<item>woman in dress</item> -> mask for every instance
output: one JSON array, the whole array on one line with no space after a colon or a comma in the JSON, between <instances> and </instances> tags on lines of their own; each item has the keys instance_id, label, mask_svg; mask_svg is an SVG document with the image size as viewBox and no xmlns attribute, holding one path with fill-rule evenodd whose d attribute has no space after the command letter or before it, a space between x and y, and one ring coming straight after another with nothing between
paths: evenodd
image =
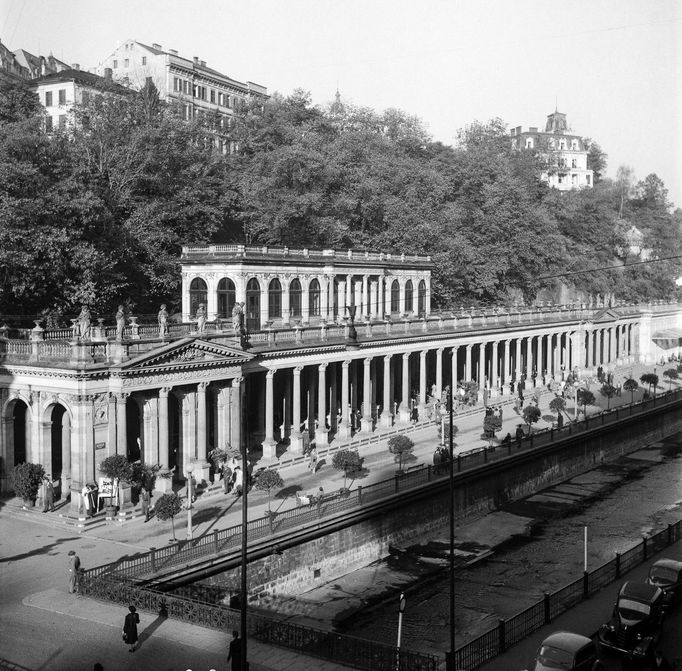
<instances>
[{"instance_id":1,"label":"woman in dress","mask_svg":"<svg viewBox=\"0 0 682 671\"><path fill-rule=\"evenodd\" d=\"M139 622L139 616L136 611L135 607L131 605L129 608L129 612L125 618L123 630L123 641L129 645L129 652L134 652L138 638L137 625Z\"/></svg>"}]
</instances>

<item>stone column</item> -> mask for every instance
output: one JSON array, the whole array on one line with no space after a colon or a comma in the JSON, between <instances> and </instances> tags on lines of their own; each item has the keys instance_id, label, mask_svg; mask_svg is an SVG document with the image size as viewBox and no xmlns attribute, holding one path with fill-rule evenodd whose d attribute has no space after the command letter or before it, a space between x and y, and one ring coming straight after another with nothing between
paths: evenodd
<instances>
[{"instance_id":1,"label":"stone column","mask_svg":"<svg viewBox=\"0 0 682 671\"><path fill-rule=\"evenodd\" d=\"M292 415L292 423L290 437L290 449L293 454L302 454L303 450L303 437L300 429L301 425L301 373L303 370L303 366L296 366L293 370L293 392Z\"/></svg>"},{"instance_id":2,"label":"stone column","mask_svg":"<svg viewBox=\"0 0 682 671\"><path fill-rule=\"evenodd\" d=\"M420 350L419 389L419 397L418 401L420 407L425 407L426 403L426 361L428 350Z\"/></svg>"},{"instance_id":3,"label":"stone column","mask_svg":"<svg viewBox=\"0 0 682 671\"><path fill-rule=\"evenodd\" d=\"M163 470L169 469L169 399L170 387L159 388L157 405L158 409L158 446L159 464ZM155 490L164 493L172 491L172 480L169 478L157 478L155 484Z\"/></svg>"},{"instance_id":4,"label":"stone column","mask_svg":"<svg viewBox=\"0 0 682 671\"><path fill-rule=\"evenodd\" d=\"M62 471L61 480L62 490L64 497L70 491L71 485L71 422L69 413L65 412L62 417L61 437L62 443Z\"/></svg>"},{"instance_id":5,"label":"stone column","mask_svg":"<svg viewBox=\"0 0 682 671\"><path fill-rule=\"evenodd\" d=\"M127 400L130 395L129 393L124 392L116 394L116 453L127 457L127 427L126 404Z\"/></svg>"},{"instance_id":6,"label":"stone column","mask_svg":"<svg viewBox=\"0 0 682 671\"><path fill-rule=\"evenodd\" d=\"M472 380L472 350L473 344L467 344L466 347L465 370L465 381L468 382Z\"/></svg>"},{"instance_id":7,"label":"stone column","mask_svg":"<svg viewBox=\"0 0 682 671\"><path fill-rule=\"evenodd\" d=\"M510 348L511 339L505 339L504 344L503 375L502 386L502 392L504 396L507 392L510 379L511 353Z\"/></svg>"},{"instance_id":8,"label":"stone column","mask_svg":"<svg viewBox=\"0 0 682 671\"><path fill-rule=\"evenodd\" d=\"M458 381L457 377L458 365L458 347L453 345L451 353L451 391L453 395L457 393L457 385Z\"/></svg>"},{"instance_id":9,"label":"stone column","mask_svg":"<svg viewBox=\"0 0 682 671\"><path fill-rule=\"evenodd\" d=\"M610 362L613 366L616 364L618 356L617 355L617 348L616 331L617 327L612 327L609 329L610 335Z\"/></svg>"},{"instance_id":10,"label":"stone column","mask_svg":"<svg viewBox=\"0 0 682 671\"><path fill-rule=\"evenodd\" d=\"M543 363L544 355L544 345L543 347L544 334L539 334L537 342L537 372L538 378L542 383L542 373L545 368Z\"/></svg>"},{"instance_id":11,"label":"stone column","mask_svg":"<svg viewBox=\"0 0 682 671\"><path fill-rule=\"evenodd\" d=\"M326 275L318 278L320 286L320 315L322 320L329 320L329 288L330 280Z\"/></svg>"},{"instance_id":12,"label":"stone column","mask_svg":"<svg viewBox=\"0 0 682 671\"><path fill-rule=\"evenodd\" d=\"M289 325L290 321L290 295L289 290L290 282L281 280L282 294L281 306L282 314L282 325Z\"/></svg>"},{"instance_id":13,"label":"stone column","mask_svg":"<svg viewBox=\"0 0 682 671\"><path fill-rule=\"evenodd\" d=\"M440 398L443 387L443 354L444 348L438 348L436 351L436 393L438 398Z\"/></svg>"},{"instance_id":14,"label":"stone column","mask_svg":"<svg viewBox=\"0 0 682 671\"><path fill-rule=\"evenodd\" d=\"M363 378L363 402L362 413L363 429L367 431L372 431L372 402L371 379L371 357L369 357L364 359Z\"/></svg>"},{"instance_id":15,"label":"stone column","mask_svg":"<svg viewBox=\"0 0 682 671\"><path fill-rule=\"evenodd\" d=\"M365 318L370 314L369 299L369 275L362 275L362 317Z\"/></svg>"},{"instance_id":16,"label":"stone column","mask_svg":"<svg viewBox=\"0 0 682 671\"><path fill-rule=\"evenodd\" d=\"M493 341L492 346L491 380L490 383L491 390L494 390L496 396L498 392L498 349L499 341Z\"/></svg>"},{"instance_id":17,"label":"stone column","mask_svg":"<svg viewBox=\"0 0 682 671\"><path fill-rule=\"evenodd\" d=\"M272 463L277 459L276 454L276 442L274 438L274 378L275 370L267 370L266 376L265 413L265 435L262 444L263 454L262 461L266 463Z\"/></svg>"},{"instance_id":18,"label":"stone column","mask_svg":"<svg viewBox=\"0 0 682 671\"><path fill-rule=\"evenodd\" d=\"M478 380L477 380L481 394L485 387L486 381L486 343L479 343L479 351L478 374Z\"/></svg>"},{"instance_id":19,"label":"stone column","mask_svg":"<svg viewBox=\"0 0 682 671\"><path fill-rule=\"evenodd\" d=\"M310 279L301 282L301 287L302 291L301 296L301 324L309 324L311 315L310 308ZM320 304L320 313L322 313L321 308ZM320 294L322 290L320 285Z\"/></svg>"},{"instance_id":20,"label":"stone column","mask_svg":"<svg viewBox=\"0 0 682 671\"><path fill-rule=\"evenodd\" d=\"M384 356L383 379L383 409L381 417L383 426L388 427L392 426L392 414L393 410L392 406L391 381L391 355Z\"/></svg>"},{"instance_id":21,"label":"stone column","mask_svg":"<svg viewBox=\"0 0 682 671\"><path fill-rule=\"evenodd\" d=\"M317 427L315 430L315 437L318 448L325 446L328 442L328 432L326 426L326 373L327 363L318 364L318 418Z\"/></svg>"},{"instance_id":22,"label":"stone column","mask_svg":"<svg viewBox=\"0 0 682 671\"><path fill-rule=\"evenodd\" d=\"M522 344L520 336L516 338L515 357L514 369L515 371L515 378L517 385L520 380L521 374L521 350Z\"/></svg>"},{"instance_id":23,"label":"stone column","mask_svg":"<svg viewBox=\"0 0 682 671\"><path fill-rule=\"evenodd\" d=\"M398 312L402 318L405 314L405 279L401 278L399 282L399 297Z\"/></svg>"},{"instance_id":24,"label":"stone column","mask_svg":"<svg viewBox=\"0 0 682 671\"><path fill-rule=\"evenodd\" d=\"M349 274L346 277L346 296L344 306L351 306L353 303L353 276ZM345 309L342 315L345 316Z\"/></svg>"},{"instance_id":25,"label":"stone column","mask_svg":"<svg viewBox=\"0 0 682 671\"><path fill-rule=\"evenodd\" d=\"M562 336L562 332L555 333L556 339L556 345L553 350L553 358L552 373L556 378L559 374L561 365L561 360Z\"/></svg>"},{"instance_id":26,"label":"stone column","mask_svg":"<svg viewBox=\"0 0 682 671\"><path fill-rule=\"evenodd\" d=\"M230 438L230 442L231 446L242 450L242 385L244 381L244 377L237 377L232 379L231 385L230 404L230 419L231 423Z\"/></svg>"},{"instance_id":27,"label":"stone column","mask_svg":"<svg viewBox=\"0 0 682 671\"><path fill-rule=\"evenodd\" d=\"M339 281L338 284L337 298L338 308L338 318L340 319L345 316L346 294L346 281Z\"/></svg>"},{"instance_id":28,"label":"stone column","mask_svg":"<svg viewBox=\"0 0 682 671\"><path fill-rule=\"evenodd\" d=\"M533 340L533 336L528 336L526 339L526 371L527 385L532 384L532 377L533 359L532 348Z\"/></svg>"},{"instance_id":29,"label":"stone column","mask_svg":"<svg viewBox=\"0 0 682 671\"><path fill-rule=\"evenodd\" d=\"M410 353L403 353L402 368L402 397L400 407L400 417L401 421L408 422L410 421L410 403L411 399L410 392L410 369L409 365Z\"/></svg>"},{"instance_id":30,"label":"stone column","mask_svg":"<svg viewBox=\"0 0 682 671\"><path fill-rule=\"evenodd\" d=\"M384 314L391 314L391 289L392 283L395 278L391 277L385 278L384 291Z\"/></svg>"},{"instance_id":31,"label":"stone column","mask_svg":"<svg viewBox=\"0 0 682 671\"><path fill-rule=\"evenodd\" d=\"M207 424L208 422L206 400L206 394L209 383L206 380L197 384L197 463L194 471L197 482L207 482L209 478L210 466L207 455Z\"/></svg>"},{"instance_id":32,"label":"stone column","mask_svg":"<svg viewBox=\"0 0 682 671\"><path fill-rule=\"evenodd\" d=\"M372 280L370 283L370 297L369 314L371 319L376 319L378 312L378 281Z\"/></svg>"},{"instance_id":33,"label":"stone column","mask_svg":"<svg viewBox=\"0 0 682 671\"><path fill-rule=\"evenodd\" d=\"M338 433L341 438L348 438L351 434L351 425L349 413L350 409L349 394L349 372L350 360L345 360L341 362L342 364L341 400L341 418L339 422Z\"/></svg>"}]
</instances>

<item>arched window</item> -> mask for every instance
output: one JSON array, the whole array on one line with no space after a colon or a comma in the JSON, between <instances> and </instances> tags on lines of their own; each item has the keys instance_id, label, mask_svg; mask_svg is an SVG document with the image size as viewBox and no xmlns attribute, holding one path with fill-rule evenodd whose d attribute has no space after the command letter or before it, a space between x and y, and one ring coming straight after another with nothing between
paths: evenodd
<instances>
[{"instance_id":1,"label":"arched window","mask_svg":"<svg viewBox=\"0 0 682 671\"><path fill-rule=\"evenodd\" d=\"M247 284L246 289L246 327L248 331L252 331L259 330L261 326L260 321L260 286L258 280L252 277Z\"/></svg>"},{"instance_id":2,"label":"arched window","mask_svg":"<svg viewBox=\"0 0 682 671\"><path fill-rule=\"evenodd\" d=\"M309 289L309 316L320 316L321 312L320 297L320 285L318 279L313 279L310 284Z\"/></svg>"},{"instance_id":3,"label":"arched window","mask_svg":"<svg viewBox=\"0 0 682 671\"><path fill-rule=\"evenodd\" d=\"M302 293L300 281L296 278L291 281L289 291L289 299L290 317L299 318L302 316Z\"/></svg>"},{"instance_id":4,"label":"arched window","mask_svg":"<svg viewBox=\"0 0 682 671\"><path fill-rule=\"evenodd\" d=\"M391 286L391 307L390 312L393 313L399 312L400 308L399 306L400 292L399 284L397 280L394 280Z\"/></svg>"},{"instance_id":5,"label":"arched window","mask_svg":"<svg viewBox=\"0 0 682 671\"><path fill-rule=\"evenodd\" d=\"M200 303L207 304L207 286L205 281L200 278L196 278L191 281L189 290L190 300L190 314L192 315L196 314L197 309Z\"/></svg>"},{"instance_id":6,"label":"arched window","mask_svg":"<svg viewBox=\"0 0 682 671\"><path fill-rule=\"evenodd\" d=\"M270 282L268 290L268 317L270 320L282 317L282 290L280 281L276 278Z\"/></svg>"},{"instance_id":7,"label":"arched window","mask_svg":"<svg viewBox=\"0 0 682 671\"><path fill-rule=\"evenodd\" d=\"M534 147L534 142L532 138L526 138L526 149L533 149Z\"/></svg>"},{"instance_id":8,"label":"arched window","mask_svg":"<svg viewBox=\"0 0 682 671\"><path fill-rule=\"evenodd\" d=\"M404 311L407 313L414 312L413 284L411 280L407 280L405 287L405 300Z\"/></svg>"},{"instance_id":9,"label":"arched window","mask_svg":"<svg viewBox=\"0 0 682 671\"><path fill-rule=\"evenodd\" d=\"M426 285L424 280L421 280L418 286L418 314L422 316L425 312L426 304Z\"/></svg>"},{"instance_id":10,"label":"arched window","mask_svg":"<svg viewBox=\"0 0 682 671\"><path fill-rule=\"evenodd\" d=\"M218 316L224 318L231 316L236 300L236 295L234 282L228 278L224 278L219 281L218 288Z\"/></svg>"}]
</instances>

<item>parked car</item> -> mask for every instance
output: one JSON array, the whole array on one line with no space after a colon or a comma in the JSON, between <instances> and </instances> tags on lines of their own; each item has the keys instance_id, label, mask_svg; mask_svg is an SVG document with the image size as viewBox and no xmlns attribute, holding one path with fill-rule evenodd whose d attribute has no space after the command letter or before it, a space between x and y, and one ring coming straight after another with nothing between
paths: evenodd
<instances>
[{"instance_id":1,"label":"parked car","mask_svg":"<svg viewBox=\"0 0 682 671\"><path fill-rule=\"evenodd\" d=\"M530 671L555 671L559 669L563 671L603 671L603 666L599 660L597 648L593 640L585 636L567 631L556 631L543 640L537 652Z\"/></svg>"},{"instance_id":2,"label":"parked car","mask_svg":"<svg viewBox=\"0 0 682 671\"><path fill-rule=\"evenodd\" d=\"M660 588L664 593L664 606L668 608L682 601L682 562L670 559L660 559L651 566L647 580L647 584Z\"/></svg>"},{"instance_id":3,"label":"parked car","mask_svg":"<svg viewBox=\"0 0 682 671\"><path fill-rule=\"evenodd\" d=\"M629 659L639 663L653 657L656 644L660 636L664 611L664 593L660 588L644 583L630 581L623 584L620 588L612 616L608 623L601 626L598 633L599 648L609 650L625 656Z\"/></svg>"}]
</instances>

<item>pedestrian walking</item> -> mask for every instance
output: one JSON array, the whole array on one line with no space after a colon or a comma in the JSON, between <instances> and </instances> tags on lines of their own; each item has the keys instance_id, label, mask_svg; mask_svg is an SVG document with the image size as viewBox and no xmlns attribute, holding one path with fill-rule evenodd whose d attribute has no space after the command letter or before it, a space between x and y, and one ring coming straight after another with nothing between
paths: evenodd
<instances>
[{"instance_id":1,"label":"pedestrian walking","mask_svg":"<svg viewBox=\"0 0 682 671\"><path fill-rule=\"evenodd\" d=\"M145 524L149 519L150 497L150 493L144 486L140 493L140 500L142 513L145 518Z\"/></svg>"},{"instance_id":2,"label":"pedestrian walking","mask_svg":"<svg viewBox=\"0 0 682 671\"><path fill-rule=\"evenodd\" d=\"M125 618L122 634L123 640L129 647L129 652L134 652L137 644L138 638L137 624L140 622L139 617L134 606L130 605L129 608L129 612Z\"/></svg>"},{"instance_id":3,"label":"pedestrian walking","mask_svg":"<svg viewBox=\"0 0 682 671\"><path fill-rule=\"evenodd\" d=\"M81 566L80 558L73 549L68 552L68 567L69 589L69 593L79 592L79 581Z\"/></svg>"},{"instance_id":4,"label":"pedestrian walking","mask_svg":"<svg viewBox=\"0 0 682 671\"><path fill-rule=\"evenodd\" d=\"M517 448L520 448L524 437L524 433L523 430L522 425L518 424L517 427L515 434Z\"/></svg>"},{"instance_id":5,"label":"pedestrian walking","mask_svg":"<svg viewBox=\"0 0 682 671\"><path fill-rule=\"evenodd\" d=\"M417 407L416 405L412 407L410 419L411 417L411 423L416 425L419 419L419 412Z\"/></svg>"},{"instance_id":6,"label":"pedestrian walking","mask_svg":"<svg viewBox=\"0 0 682 671\"><path fill-rule=\"evenodd\" d=\"M308 458L309 460L308 465L308 469L315 473L316 471L318 459L318 455L315 443L312 443L308 453Z\"/></svg>"},{"instance_id":7,"label":"pedestrian walking","mask_svg":"<svg viewBox=\"0 0 682 671\"><path fill-rule=\"evenodd\" d=\"M223 490L225 494L229 493L232 485L231 481L232 477L232 469L227 464L223 464L221 468L221 475L223 482Z\"/></svg>"},{"instance_id":8,"label":"pedestrian walking","mask_svg":"<svg viewBox=\"0 0 682 671\"><path fill-rule=\"evenodd\" d=\"M238 466L234 469L232 477L233 483L232 487L234 492L234 496L238 497L242 495L243 481L243 476L242 469Z\"/></svg>"},{"instance_id":9,"label":"pedestrian walking","mask_svg":"<svg viewBox=\"0 0 682 671\"><path fill-rule=\"evenodd\" d=\"M43 514L49 511L54 512L54 487L50 476L46 475L44 478L45 484Z\"/></svg>"},{"instance_id":10,"label":"pedestrian walking","mask_svg":"<svg viewBox=\"0 0 682 671\"><path fill-rule=\"evenodd\" d=\"M229 664L231 661L231 671L242 671L241 658L242 641L239 637L239 633L236 629L232 631L233 638L229 645L229 650L227 660Z\"/></svg>"}]
</instances>

